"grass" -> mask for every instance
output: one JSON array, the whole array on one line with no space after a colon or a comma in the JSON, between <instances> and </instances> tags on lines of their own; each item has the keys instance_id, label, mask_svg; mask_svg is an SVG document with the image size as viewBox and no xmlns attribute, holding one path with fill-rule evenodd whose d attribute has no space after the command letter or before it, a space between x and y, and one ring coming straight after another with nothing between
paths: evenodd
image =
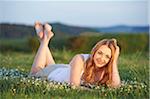
<instances>
[{"instance_id":1,"label":"grass","mask_svg":"<svg viewBox=\"0 0 150 99\"><path fill-rule=\"evenodd\" d=\"M118 98L131 99L135 98L140 99L148 99L149 97L149 58L148 53L138 52L137 52L130 54L121 54L119 58L119 62L118 67L122 82L122 86L120 88L116 89L109 88L102 86L96 86L92 85L87 87L83 86L78 88L74 86L71 86L66 83L49 82L45 80L40 80L40 78L32 78L27 76L30 70L34 57L35 54L29 53L10 52L6 53L0 53L0 93L0 97L1 99L10 98L35 98L39 99L44 98L42 99L49 98L54 98L58 99L63 98L74 98L85 99L110 98ZM75 54L75 53L72 52L64 49L65 50L59 51L60 50L53 51L53 54L57 63L68 63Z\"/></svg>"}]
</instances>

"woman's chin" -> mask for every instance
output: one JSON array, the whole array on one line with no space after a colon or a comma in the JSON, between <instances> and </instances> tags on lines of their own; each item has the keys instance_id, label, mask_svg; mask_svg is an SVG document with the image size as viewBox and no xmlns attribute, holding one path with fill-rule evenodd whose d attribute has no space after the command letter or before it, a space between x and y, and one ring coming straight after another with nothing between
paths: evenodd
<instances>
[{"instance_id":1,"label":"woman's chin","mask_svg":"<svg viewBox=\"0 0 150 99\"><path fill-rule=\"evenodd\" d=\"M98 66L99 68L104 66L105 65L96 61L94 61L94 62L97 68Z\"/></svg>"},{"instance_id":2,"label":"woman's chin","mask_svg":"<svg viewBox=\"0 0 150 99\"><path fill-rule=\"evenodd\" d=\"M96 67L100 67L98 68L105 66L102 64L96 64Z\"/></svg>"}]
</instances>

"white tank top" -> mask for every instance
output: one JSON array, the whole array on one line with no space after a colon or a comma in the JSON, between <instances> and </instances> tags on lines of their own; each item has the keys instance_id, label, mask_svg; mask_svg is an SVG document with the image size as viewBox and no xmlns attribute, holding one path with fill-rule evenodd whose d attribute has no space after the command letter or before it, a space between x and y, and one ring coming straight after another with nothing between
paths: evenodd
<instances>
[{"instance_id":1,"label":"white tank top","mask_svg":"<svg viewBox=\"0 0 150 99\"><path fill-rule=\"evenodd\" d=\"M65 82L69 83L70 79L70 74L71 66L69 64L54 64L58 66L59 65L60 65L60 68L58 68L54 70L49 74L47 79L50 81L64 82ZM84 62L89 58L90 54L80 54L83 56ZM84 71L82 70L80 77L80 79Z\"/></svg>"}]
</instances>

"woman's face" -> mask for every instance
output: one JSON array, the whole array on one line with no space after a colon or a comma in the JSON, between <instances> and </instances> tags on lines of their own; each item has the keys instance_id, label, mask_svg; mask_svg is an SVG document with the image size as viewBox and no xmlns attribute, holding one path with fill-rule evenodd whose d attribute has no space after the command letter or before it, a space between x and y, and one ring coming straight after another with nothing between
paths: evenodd
<instances>
[{"instance_id":1,"label":"woman's face","mask_svg":"<svg viewBox=\"0 0 150 99\"><path fill-rule=\"evenodd\" d=\"M102 45L96 52L94 56L94 62L97 67L102 67L106 65L109 61L111 57L111 50L108 46L104 45Z\"/></svg>"}]
</instances>

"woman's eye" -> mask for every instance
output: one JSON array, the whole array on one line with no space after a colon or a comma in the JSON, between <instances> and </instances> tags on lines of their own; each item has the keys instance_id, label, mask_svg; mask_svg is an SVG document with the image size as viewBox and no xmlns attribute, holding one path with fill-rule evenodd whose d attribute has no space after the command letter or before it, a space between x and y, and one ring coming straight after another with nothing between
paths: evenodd
<instances>
[{"instance_id":1,"label":"woman's eye","mask_svg":"<svg viewBox=\"0 0 150 99\"><path fill-rule=\"evenodd\" d=\"M106 54L106 58L110 59L111 58L107 55Z\"/></svg>"},{"instance_id":2,"label":"woman's eye","mask_svg":"<svg viewBox=\"0 0 150 99\"><path fill-rule=\"evenodd\" d=\"M98 52L98 54L102 55L102 52Z\"/></svg>"}]
</instances>

